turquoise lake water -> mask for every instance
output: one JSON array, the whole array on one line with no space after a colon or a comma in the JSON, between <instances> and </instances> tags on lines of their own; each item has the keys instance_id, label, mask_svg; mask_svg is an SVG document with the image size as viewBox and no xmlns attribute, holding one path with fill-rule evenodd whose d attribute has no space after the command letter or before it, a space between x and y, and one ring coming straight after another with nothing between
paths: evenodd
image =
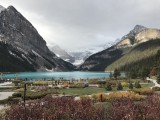
<instances>
[{"instance_id":1,"label":"turquoise lake water","mask_svg":"<svg viewBox=\"0 0 160 120\"><path fill-rule=\"evenodd\" d=\"M29 80L36 80L51 79L62 79L66 80L64 79L68 80L75 79L75 80L82 79L90 79L97 78L101 79L110 77L109 76L109 73L105 72L83 72L78 71L74 72L25 72L13 74L4 74L0 76L0 78L7 79L17 79L15 78L21 79L25 79L27 78Z\"/></svg>"}]
</instances>

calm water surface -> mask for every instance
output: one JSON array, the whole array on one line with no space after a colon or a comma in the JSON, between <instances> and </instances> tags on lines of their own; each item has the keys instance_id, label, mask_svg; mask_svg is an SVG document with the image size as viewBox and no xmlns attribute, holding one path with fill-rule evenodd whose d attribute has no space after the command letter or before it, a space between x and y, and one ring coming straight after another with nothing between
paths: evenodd
<instances>
[{"instance_id":1,"label":"calm water surface","mask_svg":"<svg viewBox=\"0 0 160 120\"><path fill-rule=\"evenodd\" d=\"M64 79L69 80L74 79L78 80L79 79L89 79L98 78L102 79L103 78L107 78L109 77L109 73L105 72L83 72L77 71L75 72L25 72L14 74L4 74L0 76L1 78L8 79L13 79L17 78L19 79L23 79L28 78L26 79L30 80L33 79L31 80L46 79Z\"/></svg>"}]
</instances>

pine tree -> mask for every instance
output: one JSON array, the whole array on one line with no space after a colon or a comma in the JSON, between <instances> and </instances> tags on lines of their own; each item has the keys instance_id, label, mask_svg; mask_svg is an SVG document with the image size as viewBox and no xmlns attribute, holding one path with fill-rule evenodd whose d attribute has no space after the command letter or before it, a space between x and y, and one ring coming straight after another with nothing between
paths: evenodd
<instances>
[{"instance_id":1,"label":"pine tree","mask_svg":"<svg viewBox=\"0 0 160 120\"><path fill-rule=\"evenodd\" d=\"M112 89L111 83L107 82L105 90L106 89L107 91L111 91Z\"/></svg>"},{"instance_id":2,"label":"pine tree","mask_svg":"<svg viewBox=\"0 0 160 120\"><path fill-rule=\"evenodd\" d=\"M117 85L117 90L123 90L123 87L120 81Z\"/></svg>"},{"instance_id":3,"label":"pine tree","mask_svg":"<svg viewBox=\"0 0 160 120\"><path fill-rule=\"evenodd\" d=\"M133 79L136 79L138 75L137 76L137 71L133 70L131 70L129 74L131 75L129 76Z\"/></svg>"},{"instance_id":4,"label":"pine tree","mask_svg":"<svg viewBox=\"0 0 160 120\"><path fill-rule=\"evenodd\" d=\"M136 80L135 84L135 88L141 88L141 86L138 80L137 82Z\"/></svg>"},{"instance_id":5,"label":"pine tree","mask_svg":"<svg viewBox=\"0 0 160 120\"><path fill-rule=\"evenodd\" d=\"M130 88L128 89L133 89L133 85L132 82L130 82L128 87Z\"/></svg>"},{"instance_id":6,"label":"pine tree","mask_svg":"<svg viewBox=\"0 0 160 120\"><path fill-rule=\"evenodd\" d=\"M110 80L113 76L112 72L111 71L109 76L110 78Z\"/></svg>"},{"instance_id":7,"label":"pine tree","mask_svg":"<svg viewBox=\"0 0 160 120\"><path fill-rule=\"evenodd\" d=\"M113 75L116 80L117 80L117 77L121 75L119 70L117 69L115 69Z\"/></svg>"}]
</instances>

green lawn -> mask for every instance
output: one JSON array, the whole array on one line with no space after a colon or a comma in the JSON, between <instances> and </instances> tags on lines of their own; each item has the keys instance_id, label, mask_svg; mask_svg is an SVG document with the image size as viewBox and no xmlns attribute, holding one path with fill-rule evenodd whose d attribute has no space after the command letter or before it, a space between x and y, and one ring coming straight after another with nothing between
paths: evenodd
<instances>
[{"instance_id":1,"label":"green lawn","mask_svg":"<svg viewBox=\"0 0 160 120\"><path fill-rule=\"evenodd\" d=\"M90 95L96 93L108 92L104 89L106 88L61 88L63 89L59 89L56 91L62 94L64 93L68 95Z\"/></svg>"},{"instance_id":2,"label":"green lawn","mask_svg":"<svg viewBox=\"0 0 160 120\"><path fill-rule=\"evenodd\" d=\"M11 87L7 88L5 87L3 88L4 87L0 88L0 92L13 92L14 88L9 88Z\"/></svg>"},{"instance_id":3,"label":"green lawn","mask_svg":"<svg viewBox=\"0 0 160 120\"><path fill-rule=\"evenodd\" d=\"M153 87L155 85L151 82L147 84L140 83L142 87Z\"/></svg>"},{"instance_id":4,"label":"green lawn","mask_svg":"<svg viewBox=\"0 0 160 120\"><path fill-rule=\"evenodd\" d=\"M101 93L112 92L116 92L117 90L117 88L116 87L112 87L112 91L106 91L105 88L95 88L97 87L92 88L88 87L89 88L63 88L57 89L57 92L61 94L63 94L63 93L67 95L80 95L78 96L85 95L89 95L97 93ZM153 83L149 83L145 84L147 83L143 84L142 82L141 86L144 87L152 87L153 85ZM124 91L130 90L127 88L129 87L124 87L123 90Z\"/></svg>"}]
</instances>

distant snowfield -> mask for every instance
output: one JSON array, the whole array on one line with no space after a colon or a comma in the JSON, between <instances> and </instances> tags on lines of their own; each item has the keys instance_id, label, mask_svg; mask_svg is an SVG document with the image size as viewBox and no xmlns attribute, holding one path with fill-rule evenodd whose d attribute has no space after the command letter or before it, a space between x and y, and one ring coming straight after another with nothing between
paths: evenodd
<instances>
[{"instance_id":1,"label":"distant snowfield","mask_svg":"<svg viewBox=\"0 0 160 120\"><path fill-rule=\"evenodd\" d=\"M83 60L74 60L76 61L72 64L76 66L83 64L82 63L85 61Z\"/></svg>"}]
</instances>

